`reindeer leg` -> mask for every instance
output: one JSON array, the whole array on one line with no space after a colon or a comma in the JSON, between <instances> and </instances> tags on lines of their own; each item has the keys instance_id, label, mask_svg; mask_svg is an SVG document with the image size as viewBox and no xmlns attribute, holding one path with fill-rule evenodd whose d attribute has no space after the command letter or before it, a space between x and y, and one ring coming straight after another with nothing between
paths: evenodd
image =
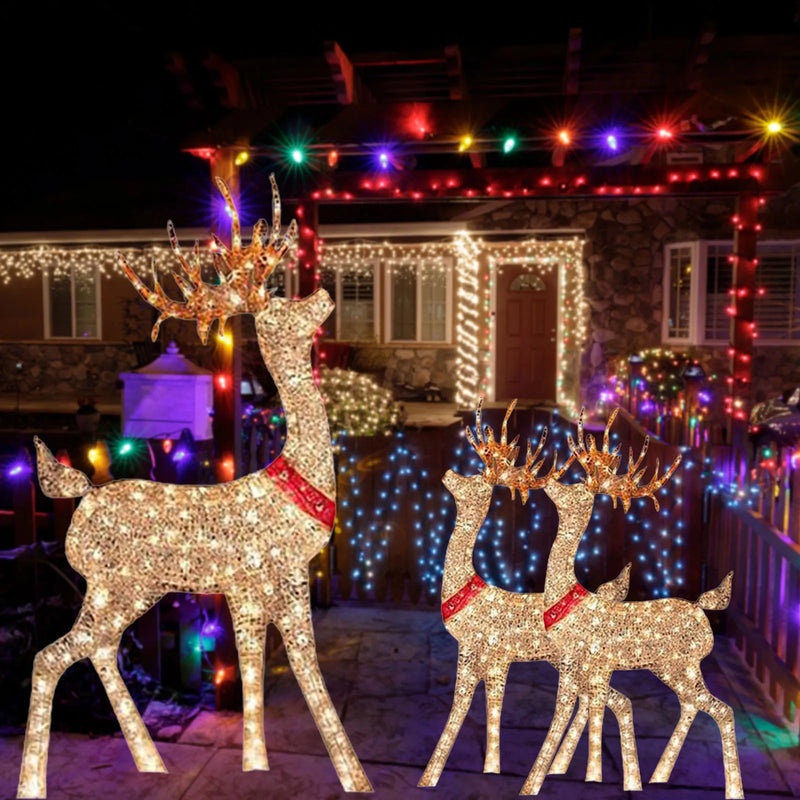
<instances>
[{"instance_id":1,"label":"reindeer leg","mask_svg":"<svg viewBox=\"0 0 800 800\"><path fill-rule=\"evenodd\" d=\"M721 734L726 786L726 798L743 798L743 791L735 732L733 709L709 693L702 676L698 678L700 665L689 668L693 674L674 675L658 671L657 676L675 691L681 703L681 716L651 778L651 782L660 783L668 781L689 729L698 710L703 710L711 716L717 724ZM680 692L677 684L682 684Z\"/></svg>"},{"instance_id":2,"label":"reindeer leg","mask_svg":"<svg viewBox=\"0 0 800 800\"><path fill-rule=\"evenodd\" d=\"M624 791L642 791L642 786L635 735L633 724L632 705L628 697L612 688L609 688L606 704L616 716L620 731Z\"/></svg>"},{"instance_id":3,"label":"reindeer leg","mask_svg":"<svg viewBox=\"0 0 800 800\"><path fill-rule=\"evenodd\" d=\"M563 735L571 716L575 701L578 695L577 683L572 676L562 668L560 674L558 691L554 715L545 740L540 750L536 760L519 794L526 795L538 795L547 773L557 747Z\"/></svg>"},{"instance_id":4,"label":"reindeer leg","mask_svg":"<svg viewBox=\"0 0 800 800\"><path fill-rule=\"evenodd\" d=\"M487 743L484 767L484 773L500 773L500 759L499 744L502 703L508 672L509 662L490 667L485 678L487 734Z\"/></svg>"},{"instance_id":5,"label":"reindeer leg","mask_svg":"<svg viewBox=\"0 0 800 800\"><path fill-rule=\"evenodd\" d=\"M243 771L269 770L264 734L264 668L267 615L265 607L250 595L226 595L232 617L242 680L243 704Z\"/></svg>"},{"instance_id":6,"label":"reindeer leg","mask_svg":"<svg viewBox=\"0 0 800 800\"><path fill-rule=\"evenodd\" d=\"M90 656L93 664L103 684L139 772L166 773L166 769L156 748L120 674L117 658L121 636L125 629L158 599L157 595L134 600L134 611L131 615L125 592L118 592L103 610L102 619L95 621L94 648Z\"/></svg>"},{"instance_id":7,"label":"reindeer leg","mask_svg":"<svg viewBox=\"0 0 800 800\"><path fill-rule=\"evenodd\" d=\"M610 675L601 675L593 676L591 683L591 691L589 697L589 749L585 781L602 782L602 727L608 692Z\"/></svg>"},{"instance_id":8,"label":"reindeer leg","mask_svg":"<svg viewBox=\"0 0 800 800\"><path fill-rule=\"evenodd\" d=\"M286 592L280 616L276 623L282 635L289 662L322 737L343 787L348 792L372 792L372 787L354 751L329 695L319 668L310 613L310 603L307 578L304 574Z\"/></svg>"},{"instance_id":9,"label":"reindeer leg","mask_svg":"<svg viewBox=\"0 0 800 800\"><path fill-rule=\"evenodd\" d=\"M470 651L460 647L453 702L447 722L434 751L418 784L419 787L436 786L450 752L471 704L476 686L481 679L476 670L477 668L475 655Z\"/></svg>"},{"instance_id":10,"label":"reindeer leg","mask_svg":"<svg viewBox=\"0 0 800 800\"><path fill-rule=\"evenodd\" d=\"M89 655L92 649L92 606L88 592L77 619L69 632L37 653L34 659L31 687L31 701L24 742L17 798L46 798L46 777L53 695L60 677L69 666Z\"/></svg>"},{"instance_id":11,"label":"reindeer leg","mask_svg":"<svg viewBox=\"0 0 800 800\"><path fill-rule=\"evenodd\" d=\"M580 696L578 703L578 711L564 737L557 753L550 767L549 774L565 774L568 769L574 755L575 750L585 728L588 718L588 702L586 696Z\"/></svg>"}]
</instances>

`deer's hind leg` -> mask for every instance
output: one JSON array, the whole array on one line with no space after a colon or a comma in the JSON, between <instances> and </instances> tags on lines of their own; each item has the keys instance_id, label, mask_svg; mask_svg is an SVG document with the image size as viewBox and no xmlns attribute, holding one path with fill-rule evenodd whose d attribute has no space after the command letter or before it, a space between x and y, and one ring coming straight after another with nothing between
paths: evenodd
<instances>
[{"instance_id":1,"label":"deer's hind leg","mask_svg":"<svg viewBox=\"0 0 800 800\"><path fill-rule=\"evenodd\" d=\"M243 704L243 771L269 770L264 733L264 670L267 617L266 608L258 598L246 594L238 595L230 594L226 596L232 616L242 682Z\"/></svg>"},{"instance_id":2,"label":"deer's hind leg","mask_svg":"<svg viewBox=\"0 0 800 800\"><path fill-rule=\"evenodd\" d=\"M110 635L106 626L114 622L109 606L110 596L106 590L93 590L90 586L77 618L70 632L36 653L31 685L31 698L18 789L18 798L42 798L46 796L46 774L53 695L60 677L67 668L82 658L93 656L99 648L104 651L101 661L105 669L98 671L129 743L135 742L143 763L151 765L154 771L164 771L163 764L119 675L116 663L116 651L123 626L119 628L116 637ZM116 687L108 682L111 671L117 676L123 694L112 690ZM113 670L109 665L113 657ZM120 716L120 708L125 712Z\"/></svg>"},{"instance_id":3,"label":"deer's hind leg","mask_svg":"<svg viewBox=\"0 0 800 800\"><path fill-rule=\"evenodd\" d=\"M78 617L70 631L38 652L34 658L31 685L31 695L18 788L18 798L46 798L46 777L53 695L58 682L64 671L75 662L89 655L92 649L92 611L86 598L80 610Z\"/></svg>"},{"instance_id":4,"label":"deer's hind leg","mask_svg":"<svg viewBox=\"0 0 800 800\"><path fill-rule=\"evenodd\" d=\"M732 709L710 693L701 674L699 664L690 665L677 669L674 673L663 670L654 671L658 677L675 691L681 704L681 716L651 778L651 782L667 782L698 709L704 711L712 717L718 726L721 737L726 790L726 798L738 799L744 797L735 730L735 722Z\"/></svg>"}]
</instances>

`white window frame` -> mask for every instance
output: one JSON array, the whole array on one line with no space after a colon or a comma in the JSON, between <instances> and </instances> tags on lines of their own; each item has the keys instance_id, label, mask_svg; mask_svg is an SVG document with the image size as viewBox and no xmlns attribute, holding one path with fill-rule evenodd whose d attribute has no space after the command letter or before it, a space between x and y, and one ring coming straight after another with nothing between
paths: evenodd
<instances>
[{"instance_id":1,"label":"white window frame","mask_svg":"<svg viewBox=\"0 0 800 800\"><path fill-rule=\"evenodd\" d=\"M99 267L93 267L95 286L96 335L92 337L76 336L76 313L75 294L74 267L70 267L70 274L71 336L61 336L53 335L51 331L51 305L50 282L50 269L42 269L42 275L44 319L44 339L94 341L102 340L102 303L101 299L102 291L102 283Z\"/></svg>"},{"instance_id":2,"label":"white window frame","mask_svg":"<svg viewBox=\"0 0 800 800\"><path fill-rule=\"evenodd\" d=\"M664 246L663 284L662 293L662 343L666 345L690 345L712 347L726 347L730 339L711 339L706 337L706 316L708 301L706 287L707 283L708 251L710 247L729 247L733 253L733 240L713 239L670 243ZM692 278L690 288L690 320L688 337L669 337L669 285L670 251L674 249L692 247ZM773 339L755 338L754 347L800 346L799 338ZM778 247L782 245L797 248L800 244L795 238L784 240L767 240L758 243L758 246Z\"/></svg>"},{"instance_id":3,"label":"white window frame","mask_svg":"<svg viewBox=\"0 0 800 800\"><path fill-rule=\"evenodd\" d=\"M453 271L454 259L450 257L445 257L445 338L441 340L427 340L422 338L422 293L420 289L421 276L426 266L425 258L417 260L410 257L408 260L385 262L383 266L384 271L388 273L394 263L403 264L416 260L417 271L416 314L416 337L412 339L394 339L392 335L393 309L391 291L391 280L386 273L383 283L384 287L384 341L388 344L430 344L443 346L452 344L453 336L452 326L453 310Z\"/></svg>"},{"instance_id":4,"label":"white window frame","mask_svg":"<svg viewBox=\"0 0 800 800\"><path fill-rule=\"evenodd\" d=\"M341 333L341 311L343 307L342 294L342 273L348 271L344 269L337 269L335 275L335 300L337 309L336 318L335 340L357 344L374 344L380 342L380 309L379 300L381 296L381 276L380 263L377 259L371 262L373 281L373 340L353 339L343 339Z\"/></svg>"},{"instance_id":5,"label":"white window frame","mask_svg":"<svg viewBox=\"0 0 800 800\"><path fill-rule=\"evenodd\" d=\"M671 345L689 345L697 342L698 334L704 330L704 305L701 301L701 294L700 287L704 285L699 276L701 270L705 278L705 261L701 258L704 254L700 241L692 242L678 242L665 245L664 252L664 261L662 279L662 342ZM689 331L686 337L671 336L669 330L671 284L670 280L671 256L672 251L688 248L691 252L692 271L690 285L689 310Z\"/></svg>"}]
</instances>

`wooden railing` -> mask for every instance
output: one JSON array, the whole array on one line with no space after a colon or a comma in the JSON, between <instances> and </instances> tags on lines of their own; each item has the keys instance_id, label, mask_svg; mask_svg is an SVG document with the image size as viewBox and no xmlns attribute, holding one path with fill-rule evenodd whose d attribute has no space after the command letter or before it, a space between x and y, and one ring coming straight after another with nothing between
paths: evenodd
<instances>
[{"instance_id":1,"label":"wooden railing","mask_svg":"<svg viewBox=\"0 0 800 800\"><path fill-rule=\"evenodd\" d=\"M727 478L708 505L709 555L713 582L734 570L733 599L726 616L737 646L787 721L794 723L800 695L800 495L800 474L790 450L776 453L772 465L754 464L745 472L743 460L736 457L731 449L716 448L713 460L719 473Z\"/></svg>"},{"instance_id":2,"label":"wooden railing","mask_svg":"<svg viewBox=\"0 0 800 800\"><path fill-rule=\"evenodd\" d=\"M328 573L321 574L322 596L345 599L387 600L439 604L440 582L447 542L455 524L455 503L440 481L449 467L464 475L475 474L481 466L463 437L464 425L474 421L466 414L463 423L452 427L409 431L384 438L344 439L338 461L338 510ZM578 577L591 588L616 576L628 561L634 563L630 599L672 595L696 597L701 588L704 550L702 539L689 533L700 526L703 496L699 464L690 465L660 498L662 511L656 514L650 501L638 501L627 516L606 497L598 498L592 523L579 552ZM542 492L536 492L525 507L504 489L496 488L484 535L478 540L474 562L483 579L513 591L543 591L546 560L558 524L554 507ZM566 435L574 426L556 422L546 413L520 408L512 417L509 429L515 435L538 438L537 426L548 424L551 429L550 442L558 443L561 459L566 457ZM645 432L624 412L614 427L619 440L640 448ZM652 440L647 463L669 464L680 450L662 441ZM499 430L502 408L484 411L485 421Z\"/></svg>"}]
</instances>

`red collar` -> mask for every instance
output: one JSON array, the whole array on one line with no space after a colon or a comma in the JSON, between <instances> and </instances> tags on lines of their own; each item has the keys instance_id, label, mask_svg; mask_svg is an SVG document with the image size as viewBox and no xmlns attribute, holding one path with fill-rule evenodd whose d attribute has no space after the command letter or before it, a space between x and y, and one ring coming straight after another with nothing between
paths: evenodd
<instances>
[{"instance_id":1,"label":"red collar","mask_svg":"<svg viewBox=\"0 0 800 800\"><path fill-rule=\"evenodd\" d=\"M549 608L544 611L543 616L545 629L547 630L562 620L577 607L588 593L586 589L576 582L572 588L570 588L564 596Z\"/></svg>"},{"instance_id":2,"label":"red collar","mask_svg":"<svg viewBox=\"0 0 800 800\"><path fill-rule=\"evenodd\" d=\"M267 466L265 471L275 486L288 496L290 500L304 512L329 528L333 525L336 510L335 503L305 479L281 454L277 459Z\"/></svg>"},{"instance_id":3,"label":"red collar","mask_svg":"<svg viewBox=\"0 0 800 800\"><path fill-rule=\"evenodd\" d=\"M474 574L465 585L449 598L442 603L442 615L445 622L451 617L467 606L487 584L478 576Z\"/></svg>"}]
</instances>

